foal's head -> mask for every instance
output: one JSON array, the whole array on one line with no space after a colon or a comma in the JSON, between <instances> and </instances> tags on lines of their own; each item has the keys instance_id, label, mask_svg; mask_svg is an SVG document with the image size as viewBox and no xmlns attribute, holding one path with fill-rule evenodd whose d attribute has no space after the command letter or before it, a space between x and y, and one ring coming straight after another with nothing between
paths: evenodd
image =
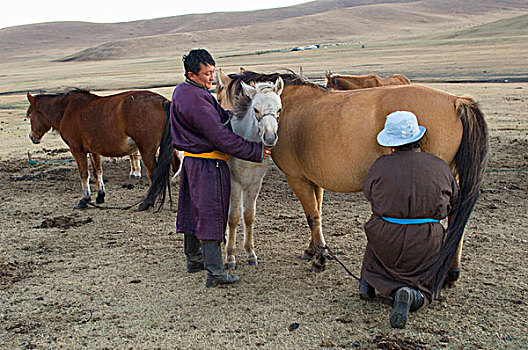
<instances>
[{"instance_id":1,"label":"foal's head","mask_svg":"<svg viewBox=\"0 0 528 350\"><path fill-rule=\"evenodd\" d=\"M253 85L249 85L242 81L240 82L242 87L243 95L238 97L236 100L235 115L255 118L258 124L258 133L264 145L270 147L274 147L278 140L278 133L277 135L279 117L282 107L280 96L284 86L283 80L279 77L275 82L258 82Z\"/></svg>"}]
</instances>

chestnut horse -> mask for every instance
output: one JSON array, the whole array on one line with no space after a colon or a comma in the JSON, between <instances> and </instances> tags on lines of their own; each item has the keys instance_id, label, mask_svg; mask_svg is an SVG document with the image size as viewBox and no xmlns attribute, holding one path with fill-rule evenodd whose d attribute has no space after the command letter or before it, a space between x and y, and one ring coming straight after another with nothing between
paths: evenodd
<instances>
[{"instance_id":1,"label":"chestnut horse","mask_svg":"<svg viewBox=\"0 0 528 350\"><path fill-rule=\"evenodd\" d=\"M83 195L76 208L85 208L89 202L91 193L89 183L87 156L89 154L98 191L96 204L104 203L105 191L101 161L101 156L118 157L139 153L150 176L156 165L156 153L167 123L164 105L168 100L161 95L148 91L131 91L103 97L94 94L84 90L74 90L66 93L32 95L28 92L27 97L30 104L27 114L31 122L31 132L29 136L33 143L39 143L43 136L52 128L58 131L70 150L77 164L81 180ZM174 162L179 161L176 156ZM173 164L177 168L180 164Z\"/></svg>"},{"instance_id":2,"label":"chestnut horse","mask_svg":"<svg viewBox=\"0 0 528 350\"><path fill-rule=\"evenodd\" d=\"M364 75L341 75L328 72L325 74L326 78L326 87L331 89L340 90L351 90L384 86L395 85L409 85L411 82L407 77L401 74L394 74L382 79L375 73Z\"/></svg>"},{"instance_id":3,"label":"chestnut horse","mask_svg":"<svg viewBox=\"0 0 528 350\"><path fill-rule=\"evenodd\" d=\"M234 86L238 80L247 83L262 81L275 81L279 75L285 83L281 98L283 108L278 129L279 139L272 151L272 157L275 163L284 173L288 183L302 204L311 232L311 241L302 256L306 259L317 257L313 265L317 269L323 269L325 265L324 249L326 245L321 226L323 190L346 193L361 191L363 181L370 167L377 158L391 151L377 144L376 136L383 127L387 115L398 110L411 111L417 116L419 123L427 129L422 145L422 150L442 158L451 167L459 182L460 191L455 213L450 217L445 241L428 279L436 294L448 274L448 283L458 279L460 259L464 229L478 196L489 148L488 131L484 117L477 104L471 97L461 97L420 85L407 85L345 91L332 91L292 74L262 74L246 71L242 74L228 76L234 80L230 86Z\"/></svg>"}]
</instances>

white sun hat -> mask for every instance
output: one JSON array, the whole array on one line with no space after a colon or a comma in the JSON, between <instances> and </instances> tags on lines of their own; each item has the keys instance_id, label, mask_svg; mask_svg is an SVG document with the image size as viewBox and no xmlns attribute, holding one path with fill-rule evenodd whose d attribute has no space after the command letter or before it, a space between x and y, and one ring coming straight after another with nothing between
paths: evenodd
<instances>
[{"instance_id":1,"label":"white sun hat","mask_svg":"<svg viewBox=\"0 0 528 350\"><path fill-rule=\"evenodd\" d=\"M377 141L381 146L394 147L412 143L422 138L426 130L424 126L419 126L416 117L412 112L406 111L397 111L387 115L384 128L377 136Z\"/></svg>"}]
</instances>

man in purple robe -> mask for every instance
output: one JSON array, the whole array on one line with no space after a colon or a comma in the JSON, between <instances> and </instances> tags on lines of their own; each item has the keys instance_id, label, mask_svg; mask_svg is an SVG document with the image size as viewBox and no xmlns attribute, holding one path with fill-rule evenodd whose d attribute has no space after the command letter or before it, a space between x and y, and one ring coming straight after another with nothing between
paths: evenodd
<instances>
[{"instance_id":1,"label":"man in purple robe","mask_svg":"<svg viewBox=\"0 0 528 350\"><path fill-rule=\"evenodd\" d=\"M172 138L174 147L185 152L180 179L177 222L177 232L184 234L184 248L188 273L207 270L206 287L235 283L240 277L225 272L222 256L221 243L224 239L229 207L230 189L230 176L227 161L229 155L249 161L260 162L269 157L271 150L260 143L246 141L231 130L229 113L223 109L209 91L213 84L215 60L205 49L196 49L183 56L186 80L175 88L173 93L170 113Z\"/></svg>"},{"instance_id":2,"label":"man in purple robe","mask_svg":"<svg viewBox=\"0 0 528 350\"><path fill-rule=\"evenodd\" d=\"M420 151L420 145L426 129L418 125L416 115L407 111L398 111L387 115L384 129L378 134L377 140L380 145L393 148L393 153L378 158L370 169L363 183L363 190L372 207L372 215L364 227L368 241L362 265L359 294L361 299L369 299L375 297L376 290L385 298L392 301L393 308L390 317L390 325L395 328L404 328L408 319L408 313L427 306L432 298L432 291L426 276L428 271L434 264L444 239L445 230L440 221L452 213L458 192L457 183L448 165L441 159L433 155Z\"/></svg>"}]
</instances>

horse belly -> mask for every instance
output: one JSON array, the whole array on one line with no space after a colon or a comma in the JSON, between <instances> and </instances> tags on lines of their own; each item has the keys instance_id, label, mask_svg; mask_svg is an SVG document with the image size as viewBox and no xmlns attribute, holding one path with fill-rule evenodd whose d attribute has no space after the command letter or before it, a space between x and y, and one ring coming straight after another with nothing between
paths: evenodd
<instances>
[{"instance_id":1,"label":"horse belly","mask_svg":"<svg viewBox=\"0 0 528 350\"><path fill-rule=\"evenodd\" d=\"M345 193L359 192L362 191L363 180L366 176L369 168L374 161L361 164L353 164L346 162L341 162L341 167L330 166L314 171L316 169L307 169L306 175L306 179L320 187L328 191L334 192Z\"/></svg>"},{"instance_id":2,"label":"horse belly","mask_svg":"<svg viewBox=\"0 0 528 350\"><path fill-rule=\"evenodd\" d=\"M101 142L101 139L99 139L90 145L89 146L90 149L94 149L94 152L108 157L121 157L129 155L137 151L138 149L136 144L133 139L129 137L124 137L126 138L116 139L115 138L110 142Z\"/></svg>"},{"instance_id":3,"label":"horse belly","mask_svg":"<svg viewBox=\"0 0 528 350\"><path fill-rule=\"evenodd\" d=\"M230 169L231 175L231 181L235 181L240 184L242 188L248 188L260 183L266 172L268 167L267 160L262 163L256 163L247 161L232 157L229 158L228 164Z\"/></svg>"}]
</instances>

